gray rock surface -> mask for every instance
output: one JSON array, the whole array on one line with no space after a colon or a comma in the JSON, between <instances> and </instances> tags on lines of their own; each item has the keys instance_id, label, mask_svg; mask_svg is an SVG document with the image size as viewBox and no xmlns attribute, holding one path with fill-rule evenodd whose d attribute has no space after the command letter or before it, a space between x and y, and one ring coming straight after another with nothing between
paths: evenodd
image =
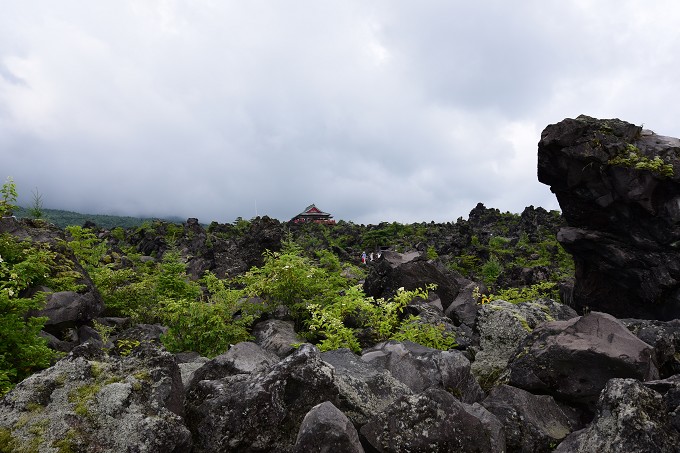
<instances>
[{"instance_id":1,"label":"gray rock surface","mask_svg":"<svg viewBox=\"0 0 680 453\"><path fill-rule=\"evenodd\" d=\"M312 408L305 416L300 427L294 448L295 453L334 453L338 452L349 453L363 453L364 451L355 428L348 418L330 402L324 402Z\"/></svg>"},{"instance_id":2,"label":"gray rock surface","mask_svg":"<svg viewBox=\"0 0 680 453\"><path fill-rule=\"evenodd\" d=\"M321 353L321 359L333 367L333 380L340 397L340 403L337 407L343 411L352 421L357 426L361 426L399 398L412 392L409 387L394 377L390 372L379 366L365 361L347 348Z\"/></svg>"},{"instance_id":3,"label":"gray rock surface","mask_svg":"<svg viewBox=\"0 0 680 453\"><path fill-rule=\"evenodd\" d=\"M472 365L472 371L481 383L483 388L490 389L506 370L508 362L521 342L540 324L549 321L570 319L577 316L576 312L568 307L548 299L543 299L533 302L525 302L513 304L498 299L480 308L477 319L477 329L479 333L479 349L476 353Z\"/></svg>"},{"instance_id":4,"label":"gray rock surface","mask_svg":"<svg viewBox=\"0 0 680 453\"><path fill-rule=\"evenodd\" d=\"M459 350L443 351L423 346L407 341L403 342L389 341L378 344L372 348L363 351L361 360L375 364L389 370L392 375L405 384L415 393L419 393L430 387L438 387L448 391L465 403L472 403L480 401L484 397L484 393L470 371L470 362Z\"/></svg>"},{"instance_id":5,"label":"gray rock surface","mask_svg":"<svg viewBox=\"0 0 680 453\"><path fill-rule=\"evenodd\" d=\"M332 367L320 359L318 349L306 343L292 354L268 369L247 374L238 374L214 381L207 380L199 381L187 395L187 423L194 436L194 453L232 451L289 451L293 448L301 424L306 414L315 406L326 401L338 406L338 391L334 384Z\"/></svg>"},{"instance_id":6,"label":"gray rock surface","mask_svg":"<svg viewBox=\"0 0 680 453\"><path fill-rule=\"evenodd\" d=\"M504 439L495 435L502 429L499 421L489 413L482 415L486 409L478 405L474 407L460 402L449 393L441 389L431 388L419 394L402 397L368 423L361 427L360 432L373 449L381 452L428 451L483 452L496 453L505 451Z\"/></svg>"},{"instance_id":7,"label":"gray rock surface","mask_svg":"<svg viewBox=\"0 0 680 453\"><path fill-rule=\"evenodd\" d=\"M284 357L296 350L294 345L304 343L304 340L295 333L294 322L274 319L259 322L254 325L252 333L255 337L255 342L265 349L275 354L280 357Z\"/></svg>"},{"instance_id":8,"label":"gray rock surface","mask_svg":"<svg viewBox=\"0 0 680 453\"><path fill-rule=\"evenodd\" d=\"M543 324L533 331L520 346L510 361L510 384L535 393L549 394L558 399L586 405L592 408L605 385L611 378L633 378L641 380L652 380L658 378L658 370L653 360L653 349L635 336L622 324L612 316L604 313L593 312L585 316L572 319L568 321L557 321Z\"/></svg>"},{"instance_id":9,"label":"gray rock surface","mask_svg":"<svg viewBox=\"0 0 680 453\"><path fill-rule=\"evenodd\" d=\"M179 370L172 356L150 344L140 345L127 357L109 356L92 345L86 344L77 348L53 366L23 381L0 401L0 429L4 429L11 437L10 446L15 448L31 446L37 451L72 451L117 453L122 451L153 452L185 452L191 449L191 436L182 419L184 396Z\"/></svg>"},{"instance_id":10,"label":"gray rock surface","mask_svg":"<svg viewBox=\"0 0 680 453\"><path fill-rule=\"evenodd\" d=\"M490 412L496 416L503 425L505 433L506 445L509 452L549 452L569 434L570 434L576 425L576 420L572 420L559 406L552 397L545 395L534 395L521 389L505 385L500 385L492 390L489 395L481 404Z\"/></svg>"},{"instance_id":11,"label":"gray rock surface","mask_svg":"<svg viewBox=\"0 0 680 453\"><path fill-rule=\"evenodd\" d=\"M667 408L660 394L646 387L638 381L631 379L613 379L608 382L599 399L596 417L589 426L568 436L555 451L561 453L623 453L677 453L680 448L680 435L673 427L667 414Z\"/></svg>"}]
</instances>

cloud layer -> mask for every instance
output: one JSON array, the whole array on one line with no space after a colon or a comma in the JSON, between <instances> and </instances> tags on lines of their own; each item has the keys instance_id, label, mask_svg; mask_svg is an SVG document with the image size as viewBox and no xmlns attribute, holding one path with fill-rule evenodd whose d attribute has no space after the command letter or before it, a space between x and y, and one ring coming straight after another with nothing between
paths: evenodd
<instances>
[{"instance_id":1,"label":"cloud layer","mask_svg":"<svg viewBox=\"0 0 680 453\"><path fill-rule=\"evenodd\" d=\"M394 1L187 1L0 1L0 177L13 176L26 206L31 203L30 192L38 188L46 206L95 213L193 217L224 222L266 214L286 221L312 202L338 218L358 223L434 221L454 221L479 203L517 213L528 205L559 208L552 194L536 180L536 145L544 126L582 113L601 118L619 117L667 135L680 136L677 50L680 46L680 7L675 2L605 1L522 2Z\"/></svg>"}]
</instances>

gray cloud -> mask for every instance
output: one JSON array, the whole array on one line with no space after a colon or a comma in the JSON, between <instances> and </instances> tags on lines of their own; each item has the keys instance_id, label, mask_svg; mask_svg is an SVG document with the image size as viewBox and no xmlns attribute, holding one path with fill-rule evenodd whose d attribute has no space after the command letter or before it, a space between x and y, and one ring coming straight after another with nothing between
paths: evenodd
<instances>
[{"instance_id":1,"label":"gray cloud","mask_svg":"<svg viewBox=\"0 0 680 453\"><path fill-rule=\"evenodd\" d=\"M339 219L360 223L430 221L453 221L481 203L518 213L527 205L558 208L552 193L536 181L536 144L545 125L583 113L599 117L617 117L649 127L662 134L680 136L677 47L680 42L680 7L670 0L646 4L636 1L501 2L313 1L137 1L64 2L0 0L0 153L3 177L13 175L25 204L30 204L32 190L37 187L47 207L93 212L160 216L173 215L225 222L266 214L285 221L313 202Z\"/></svg>"}]
</instances>

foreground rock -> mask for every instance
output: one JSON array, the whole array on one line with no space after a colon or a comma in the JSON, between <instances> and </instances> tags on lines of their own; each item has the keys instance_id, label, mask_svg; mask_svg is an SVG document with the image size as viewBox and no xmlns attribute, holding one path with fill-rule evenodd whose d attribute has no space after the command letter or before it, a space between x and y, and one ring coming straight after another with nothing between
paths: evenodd
<instances>
[{"instance_id":1,"label":"foreground rock","mask_svg":"<svg viewBox=\"0 0 680 453\"><path fill-rule=\"evenodd\" d=\"M332 453L336 452L355 453L363 453L364 449L361 445L357 431L347 417L330 402L324 402L312 408L304 418L298 434L294 449L295 453L312 453L317 452Z\"/></svg>"},{"instance_id":2,"label":"foreground rock","mask_svg":"<svg viewBox=\"0 0 680 453\"><path fill-rule=\"evenodd\" d=\"M479 349L472 364L472 371L479 380L483 388L490 389L504 374L507 369L508 360L512 357L518 345L540 324L549 321L570 319L577 316L576 312L566 306L551 300L546 299L533 302L525 302L513 304L500 300L494 301L483 306L479 311L477 323L477 329L479 333Z\"/></svg>"},{"instance_id":3,"label":"foreground rock","mask_svg":"<svg viewBox=\"0 0 680 453\"><path fill-rule=\"evenodd\" d=\"M457 396L459 400L470 404L481 400L484 395L482 390L470 371L470 362L459 350L441 351L410 342L403 342L389 341L363 351L362 360L378 365L390 371L393 376L405 384L415 393L421 392L431 387L438 387L446 390Z\"/></svg>"},{"instance_id":4,"label":"foreground rock","mask_svg":"<svg viewBox=\"0 0 680 453\"><path fill-rule=\"evenodd\" d=\"M52 367L26 379L0 401L0 432L9 443L9 451L21 451L29 446L36 451L118 452L125 451L154 452L185 452L191 449L191 435L182 420L184 395L179 369L172 356L149 344L142 344L134 349L128 357L109 356L93 345L87 344L79 347Z\"/></svg>"},{"instance_id":5,"label":"foreground rock","mask_svg":"<svg viewBox=\"0 0 680 453\"><path fill-rule=\"evenodd\" d=\"M608 314L595 312L572 319L568 321L557 321L542 324L525 339L509 362L510 374L510 384L534 393L549 394L558 399L592 409L606 383L613 378L632 378L644 381L659 378L658 370L653 359L653 349L630 332L617 320Z\"/></svg>"},{"instance_id":6,"label":"foreground rock","mask_svg":"<svg viewBox=\"0 0 680 453\"><path fill-rule=\"evenodd\" d=\"M659 135L618 119L600 120L581 115L575 119L567 119L544 128L538 148L538 178L555 192L568 226L559 232L558 239L574 257L576 272L573 301L577 307L607 312L621 318L625 317L667 320L680 317L680 230L677 226L680 216L680 140Z\"/></svg>"},{"instance_id":7,"label":"foreground rock","mask_svg":"<svg viewBox=\"0 0 680 453\"><path fill-rule=\"evenodd\" d=\"M249 374L235 374L222 379L199 381L190 391L187 398L187 422L194 436L194 452L251 451L291 451L295 444L299 428L306 414L315 406L328 401L338 406L338 391L333 382L333 368L320 359L318 350L307 343L285 359L269 368Z\"/></svg>"},{"instance_id":8,"label":"foreground rock","mask_svg":"<svg viewBox=\"0 0 680 453\"><path fill-rule=\"evenodd\" d=\"M497 417L504 427L506 443L508 451L535 452L545 452L552 451L556 445L572 432L577 423L575 419L571 417L548 395L535 395L520 389L505 385L501 385L493 390L490 394L482 403L484 407Z\"/></svg>"},{"instance_id":9,"label":"foreground rock","mask_svg":"<svg viewBox=\"0 0 680 453\"><path fill-rule=\"evenodd\" d=\"M605 453L645 453L649 452L662 453L677 453L680 443L680 436L671 424L667 412L667 408L660 394L631 379L612 379L603 391L598 403L598 410L595 418L588 428L574 433L565 439L555 451L563 453L588 453L592 452Z\"/></svg>"},{"instance_id":10,"label":"foreground rock","mask_svg":"<svg viewBox=\"0 0 680 453\"><path fill-rule=\"evenodd\" d=\"M428 451L482 452L495 453L505 451L505 441L501 425L498 419L477 403L473 406L460 402L449 393L438 388L431 388L419 394L401 398L361 428L360 432L371 446L381 452Z\"/></svg>"}]
</instances>

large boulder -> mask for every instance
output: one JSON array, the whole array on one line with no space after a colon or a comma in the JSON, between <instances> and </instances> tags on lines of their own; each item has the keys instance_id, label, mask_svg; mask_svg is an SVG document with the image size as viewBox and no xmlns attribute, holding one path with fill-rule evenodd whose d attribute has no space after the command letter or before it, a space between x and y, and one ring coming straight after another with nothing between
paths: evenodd
<instances>
[{"instance_id":1,"label":"large boulder","mask_svg":"<svg viewBox=\"0 0 680 453\"><path fill-rule=\"evenodd\" d=\"M268 351L272 352L280 357L284 357L295 351L295 346L305 342L302 338L298 336L294 329L294 322L276 319L271 319L259 322L253 326L252 332L255 338L255 342Z\"/></svg>"},{"instance_id":2,"label":"large boulder","mask_svg":"<svg viewBox=\"0 0 680 453\"><path fill-rule=\"evenodd\" d=\"M507 449L511 452L549 452L569 434L577 426L577 421L561 408L550 395L534 395L521 389L505 385L500 385L492 390L489 395L481 404L488 410L497 417L504 427Z\"/></svg>"},{"instance_id":3,"label":"large boulder","mask_svg":"<svg viewBox=\"0 0 680 453\"><path fill-rule=\"evenodd\" d=\"M549 299L543 299L535 301L514 304L501 300L496 300L484 305L479 311L477 322L477 328L479 335L479 349L476 353L472 365L472 371L481 383L483 388L489 389L504 375L509 360L515 352L518 345L540 324L549 321L570 319L578 315L573 309Z\"/></svg>"},{"instance_id":4,"label":"large boulder","mask_svg":"<svg viewBox=\"0 0 680 453\"><path fill-rule=\"evenodd\" d=\"M565 321L557 321L545 323L538 327L522 342L509 362L510 375L509 384L535 393L550 394L556 398L593 409L601 391L611 378L633 378L645 381L658 379L658 370L653 359L653 348L636 337L622 324L612 316L604 313L593 312L585 316Z\"/></svg>"},{"instance_id":5,"label":"large boulder","mask_svg":"<svg viewBox=\"0 0 680 453\"><path fill-rule=\"evenodd\" d=\"M277 363L280 359L274 354L265 350L255 343L249 342L241 342L231 347L227 352L205 363L194 372L192 379L189 385L190 388L194 386L199 382L203 380L215 380L237 374L249 374L259 370L263 370Z\"/></svg>"},{"instance_id":6,"label":"large boulder","mask_svg":"<svg viewBox=\"0 0 680 453\"><path fill-rule=\"evenodd\" d=\"M238 374L215 380L200 380L187 395L186 419L194 437L194 453L230 451L289 451L293 449L301 423L308 412L315 406L326 401L338 406L338 391L333 381L334 371L330 365L321 360L318 349L310 344L304 344L297 351L271 367L248 374Z\"/></svg>"},{"instance_id":7,"label":"large boulder","mask_svg":"<svg viewBox=\"0 0 680 453\"><path fill-rule=\"evenodd\" d=\"M90 343L78 347L53 366L23 381L0 401L0 432L9 445L2 445L9 451L29 451L22 449L31 446L30 451L60 451L106 452L134 451L156 453L191 451L191 435L182 418L184 395L179 369L173 356L149 344L141 344L124 357L108 355Z\"/></svg>"},{"instance_id":8,"label":"large boulder","mask_svg":"<svg viewBox=\"0 0 680 453\"><path fill-rule=\"evenodd\" d=\"M460 290L456 274L446 269L440 263L428 261L419 253L401 254L394 252L386 251L378 261L370 267L369 274L366 278L363 287L366 295L376 298L388 298L394 296L400 287L408 291L425 287L430 284L438 285L432 292L439 297L443 310L447 309L456 298Z\"/></svg>"},{"instance_id":9,"label":"large boulder","mask_svg":"<svg viewBox=\"0 0 680 453\"><path fill-rule=\"evenodd\" d=\"M661 453L678 453L680 443L680 436L677 430L673 427L667 414L667 408L660 394L646 387L634 379L613 379L607 383L598 402L597 414L589 426L568 436L556 449L555 453L588 453L592 452L605 453L646 453L650 452Z\"/></svg>"},{"instance_id":10,"label":"large boulder","mask_svg":"<svg viewBox=\"0 0 680 453\"><path fill-rule=\"evenodd\" d=\"M654 347L655 357L655 361L659 369L660 377L664 378L680 374L680 320L663 321L631 319L620 319L621 322L633 333L644 342Z\"/></svg>"},{"instance_id":11,"label":"large boulder","mask_svg":"<svg viewBox=\"0 0 680 453\"><path fill-rule=\"evenodd\" d=\"M334 369L333 380L339 394L340 403L336 406L345 413L356 426L361 426L404 395L412 394L410 388L383 368L375 364L365 361L348 349L339 349L322 353L320 358Z\"/></svg>"},{"instance_id":12,"label":"large boulder","mask_svg":"<svg viewBox=\"0 0 680 453\"><path fill-rule=\"evenodd\" d=\"M538 147L538 180L549 185L557 198L568 226L560 230L557 238L574 257L576 272L573 300L575 307L607 312L621 318L626 317L668 320L680 317L680 163L680 140L663 136L618 119L600 120L581 115L575 119L567 119L544 128Z\"/></svg>"},{"instance_id":13,"label":"large boulder","mask_svg":"<svg viewBox=\"0 0 680 453\"><path fill-rule=\"evenodd\" d=\"M330 402L324 402L312 408L305 416L299 430L294 449L294 453L333 453L337 452L352 453L363 453L364 451L355 428L347 417Z\"/></svg>"},{"instance_id":14,"label":"large boulder","mask_svg":"<svg viewBox=\"0 0 680 453\"><path fill-rule=\"evenodd\" d=\"M360 429L361 433L372 448L380 452L426 451L484 452L495 453L505 451L505 442L500 421L477 403L473 406L461 402L443 389L431 388L419 394L405 396L398 400Z\"/></svg>"},{"instance_id":15,"label":"large boulder","mask_svg":"<svg viewBox=\"0 0 680 453\"><path fill-rule=\"evenodd\" d=\"M471 404L480 401L484 397L484 393L470 371L470 362L461 352L456 350L446 351L437 350L407 341L403 342L388 341L363 351L361 360L381 366L390 371L393 376L405 384L415 393L419 393L431 387L439 387L450 392L463 402Z\"/></svg>"},{"instance_id":16,"label":"large boulder","mask_svg":"<svg viewBox=\"0 0 680 453\"><path fill-rule=\"evenodd\" d=\"M48 318L45 324L45 330L50 333L57 334L70 328L76 328L89 322L100 315L104 310L104 305L102 300L97 291L90 291L83 293L78 293L74 291L59 291L61 292L49 293L46 297L47 301L45 307L40 310L32 311L31 316L44 316Z\"/></svg>"}]
</instances>

